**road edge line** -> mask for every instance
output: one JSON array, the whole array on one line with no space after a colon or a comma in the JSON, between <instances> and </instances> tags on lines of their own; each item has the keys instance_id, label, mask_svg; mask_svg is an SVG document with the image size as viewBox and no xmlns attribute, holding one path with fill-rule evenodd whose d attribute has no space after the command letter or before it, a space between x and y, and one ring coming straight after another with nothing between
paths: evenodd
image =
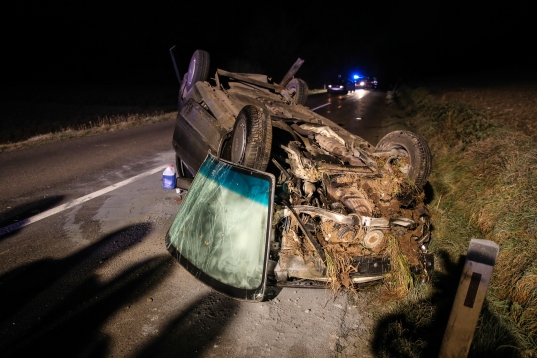
<instances>
[{"instance_id":1,"label":"road edge line","mask_svg":"<svg viewBox=\"0 0 537 358\"><path fill-rule=\"evenodd\" d=\"M19 221L4 227L0 229L0 236L7 234L58 213L78 205L126 185L144 177L154 174L165 169L169 165L163 165L125 180L84 196L71 201L28 218Z\"/></svg>"}]
</instances>

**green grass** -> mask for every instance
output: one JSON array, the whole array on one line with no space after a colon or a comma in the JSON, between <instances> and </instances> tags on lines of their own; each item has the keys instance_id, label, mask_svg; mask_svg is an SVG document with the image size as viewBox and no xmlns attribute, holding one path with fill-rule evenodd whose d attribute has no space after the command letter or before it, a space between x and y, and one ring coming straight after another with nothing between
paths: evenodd
<instances>
[{"instance_id":1,"label":"green grass","mask_svg":"<svg viewBox=\"0 0 537 358\"><path fill-rule=\"evenodd\" d=\"M469 357L533 357L537 355L537 238L537 144L528 136L503 123L489 118L481 111L463 104L437 101L424 90L420 89L406 92L400 101L409 115L408 126L428 139L434 157L433 171L429 180L432 189L428 205L431 212L434 230L430 248L437 258L436 269L430 284L415 285L404 300L391 304L389 310L378 311L373 348L378 357L420 357L437 356L462 269L463 260L472 237L492 240L500 245L500 253L471 348Z\"/></svg>"}]
</instances>

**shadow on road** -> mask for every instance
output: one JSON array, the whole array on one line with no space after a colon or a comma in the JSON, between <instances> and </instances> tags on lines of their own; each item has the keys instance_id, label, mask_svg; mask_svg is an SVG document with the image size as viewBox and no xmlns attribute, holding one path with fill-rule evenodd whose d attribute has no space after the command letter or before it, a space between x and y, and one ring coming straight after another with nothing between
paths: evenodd
<instances>
[{"instance_id":1,"label":"shadow on road","mask_svg":"<svg viewBox=\"0 0 537 358\"><path fill-rule=\"evenodd\" d=\"M437 259L442 262L445 272L436 271L433 277L433 290L431 295L425 299L413 301L409 300L399 304L391 314L381 319L375 327L372 347L375 355L385 357L437 357L439 352L443 337L465 261L465 256L461 256L458 262L453 262L450 258L448 253L443 251L437 255ZM468 357L518 357L522 355L514 348L520 346L505 324L488 309L489 304L486 300L481 312L481 316Z\"/></svg>"},{"instance_id":2,"label":"shadow on road","mask_svg":"<svg viewBox=\"0 0 537 358\"><path fill-rule=\"evenodd\" d=\"M61 357L109 357L113 338L104 332L110 317L128 308L133 304L148 303L146 293L165 279L170 271L170 266L176 261L168 255L151 258L121 270L112 266L114 276L106 281L101 277L103 263L128 250L141 241L152 229L151 224L136 224L113 232L91 245L63 259L44 259L16 268L0 276L0 350L2 357L25 357L38 356ZM211 293L199 299L186 308L163 329L159 329L158 335L137 353L139 357L162 357L166 356L197 357L203 350L213 347L214 343L238 309L239 302L215 293ZM120 338L126 340L126 334Z\"/></svg>"},{"instance_id":3,"label":"shadow on road","mask_svg":"<svg viewBox=\"0 0 537 358\"><path fill-rule=\"evenodd\" d=\"M63 259L54 259L46 258L17 268L0 276L0 300L3 304L0 308L0 320L4 320L8 316L19 310L28 303L48 290L59 280L83 280L94 275L94 270L98 268L100 263L124 251L135 244L151 230L150 225L140 224L127 227L109 234L100 240Z\"/></svg>"},{"instance_id":4,"label":"shadow on road","mask_svg":"<svg viewBox=\"0 0 537 358\"><path fill-rule=\"evenodd\" d=\"M181 314L176 318L165 328L160 336L150 343L139 353L138 358L155 357L198 357L203 352L213 347L217 339L218 335L222 333L226 326L234 318L234 312L239 308L239 303L234 300L213 292L198 300L192 304Z\"/></svg>"},{"instance_id":5,"label":"shadow on road","mask_svg":"<svg viewBox=\"0 0 537 358\"><path fill-rule=\"evenodd\" d=\"M94 357L105 356L110 338L102 332L102 326L114 312L127 304L141 299L145 292L163 280L173 259L167 256L152 258L132 266L122 272L109 281L103 283L96 271L102 262L126 250L138 242L151 230L151 225L139 223L114 232L95 243L64 259L45 259L15 269L0 277L0 300L2 304L0 314L0 349L3 357L13 356L20 357L39 356L72 357L79 356Z\"/></svg>"},{"instance_id":6,"label":"shadow on road","mask_svg":"<svg viewBox=\"0 0 537 358\"><path fill-rule=\"evenodd\" d=\"M9 209L8 211L0 214L0 240L5 239L20 231L22 226L28 218L55 207L64 199L63 195L49 197L28 203L23 204Z\"/></svg>"}]
</instances>

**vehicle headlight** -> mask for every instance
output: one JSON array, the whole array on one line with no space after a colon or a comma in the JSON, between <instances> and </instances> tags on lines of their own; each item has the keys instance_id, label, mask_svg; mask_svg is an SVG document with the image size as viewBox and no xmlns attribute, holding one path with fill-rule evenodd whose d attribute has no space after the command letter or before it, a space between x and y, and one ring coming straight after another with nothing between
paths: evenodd
<instances>
[{"instance_id":1,"label":"vehicle headlight","mask_svg":"<svg viewBox=\"0 0 537 358\"><path fill-rule=\"evenodd\" d=\"M339 88L343 88L343 85L340 85Z\"/></svg>"},{"instance_id":2,"label":"vehicle headlight","mask_svg":"<svg viewBox=\"0 0 537 358\"><path fill-rule=\"evenodd\" d=\"M328 88L331 88L332 86L333 85L328 85Z\"/></svg>"},{"instance_id":3,"label":"vehicle headlight","mask_svg":"<svg viewBox=\"0 0 537 358\"><path fill-rule=\"evenodd\" d=\"M360 83L361 86L364 86L365 84L364 80L363 82L362 80Z\"/></svg>"}]
</instances>

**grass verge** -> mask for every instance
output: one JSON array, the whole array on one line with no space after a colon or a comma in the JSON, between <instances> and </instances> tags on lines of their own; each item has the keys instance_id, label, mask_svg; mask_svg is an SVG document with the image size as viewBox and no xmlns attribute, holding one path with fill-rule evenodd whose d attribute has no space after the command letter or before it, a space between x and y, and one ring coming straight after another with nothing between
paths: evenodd
<instances>
[{"instance_id":1,"label":"grass verge","mask_svg":"<svg viewBox=\"0 0 537 358\"><path fill-rule=\"evenodd\" d=\"M530 136L501 121L490 117L483 111L462 103L439 101L423 89L409 90L401 95L399 103L407 110L408 126L428 140L434 157L433 171L429 180L432 195L428 195L434 229L430 249L437 257L436 270L432 276L431 284L418 284L410 288L407 298L390 305L389 310L378 311L373 350L379 357L410 357L437 356L460 276L469 241L473 237L488 239L500 244L500 253L471 348L469 357L535 357L537 353L537 237L537 145Z\"/></svg>"}]
</instances>

